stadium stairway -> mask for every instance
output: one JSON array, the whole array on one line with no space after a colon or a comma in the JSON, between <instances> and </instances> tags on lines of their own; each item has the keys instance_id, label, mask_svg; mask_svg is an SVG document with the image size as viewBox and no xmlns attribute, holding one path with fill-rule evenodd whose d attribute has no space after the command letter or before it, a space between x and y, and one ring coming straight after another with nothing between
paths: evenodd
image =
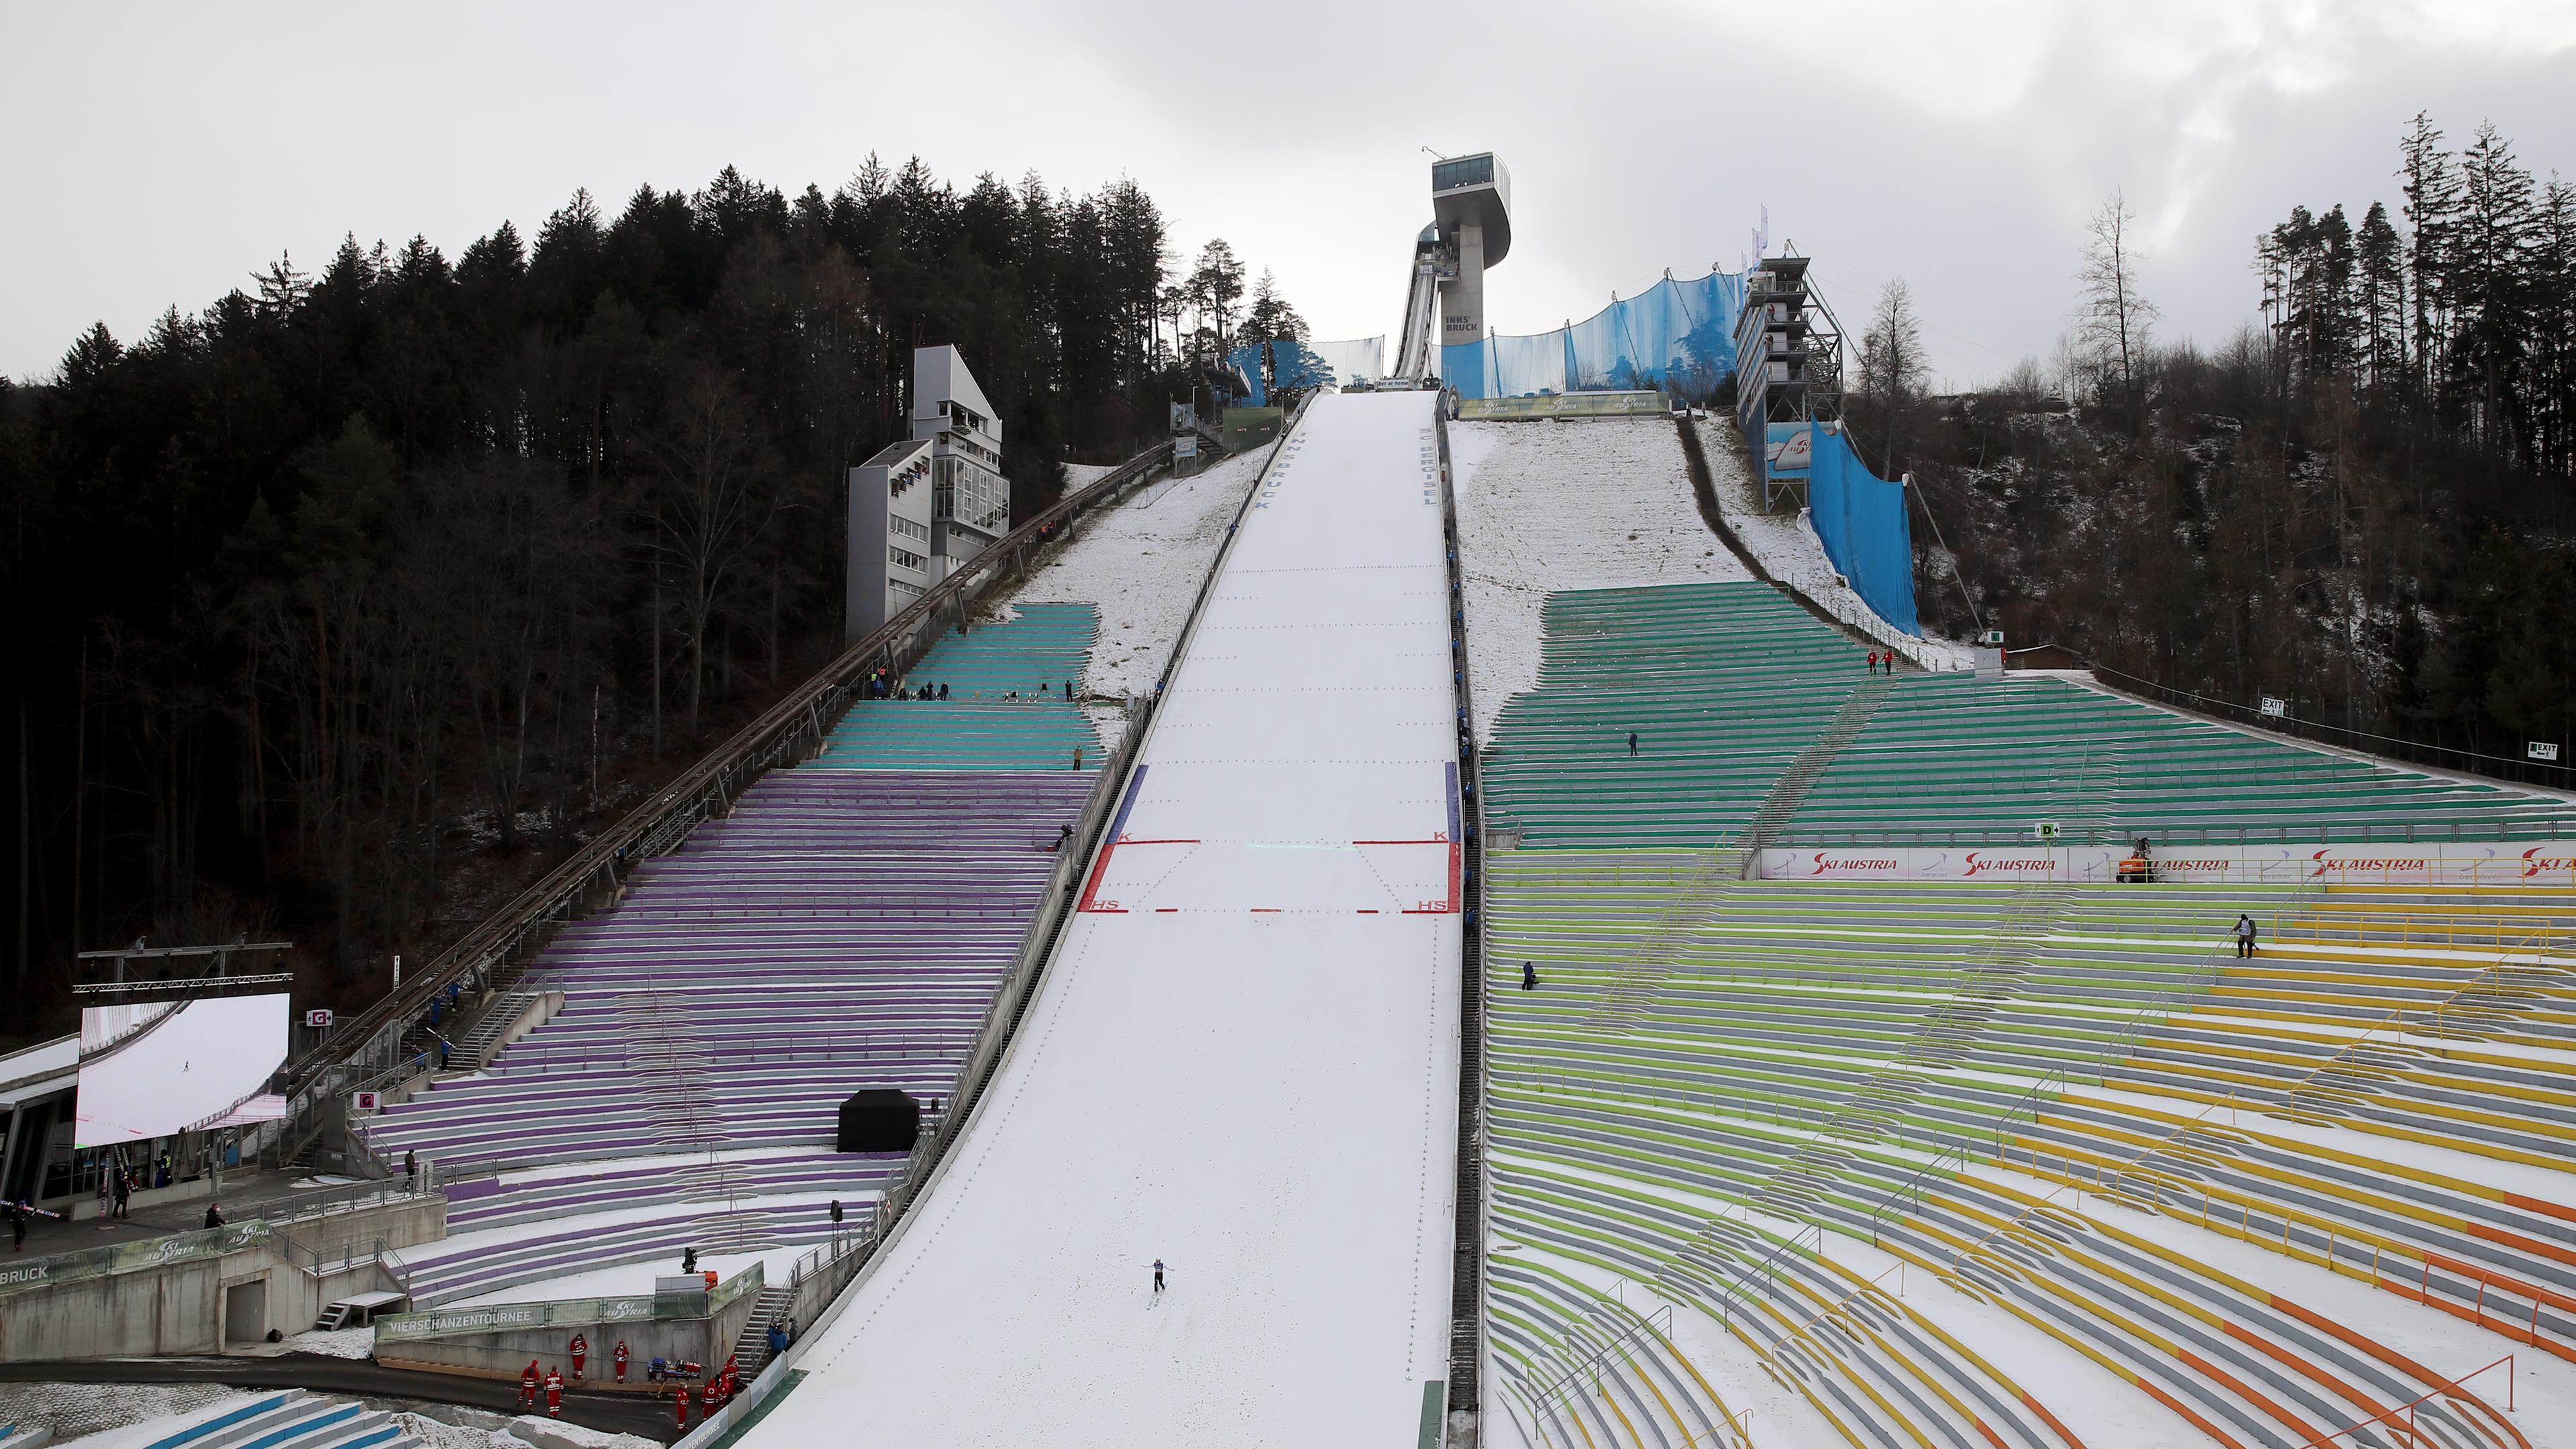
<instances>
[{"instance_id":1,"label":"stadium stairway","mask_svg":"<svg viewBox=\"0 0 2576 1449\"><path fill-rule=\"evenodd\" d=\"M860 1088L897 1087L941 1110L1055 862L1055 842L1093 787L1101 752L1088 720L1072 699L1096 625L1089 606L1054 604L938 640L912 677L950 683L949 702L869 698L854 705L813 762L761 778L725 818L701 825L680 850L639 867L616 907L563 930L518 986L564 993L555 1016L502 1047L483 1070L442 1074L375 1122L371 1142L389 1160L413 1150L437 1165L451 1202L450 1239L406 1254L415 1301L430 1308L612 1265L662 1257L803 1247L858 1228L903 1155L834 1151L838 1105Z\"/></svg>"},{"instance_id":2,"label":"stadium stairway","mask_svg":"<svg viewBox=\"0 0 2576 1449\"><path fill-rule=\"evenodd\" d=\"M1488 859L1489 1318L1498 1398L1538 1445L1679 1445L1743 1437L1694 1343L1725 1336L1854 1446L2079 1444L2086 1396L2059 1380L2017 1383L1997 1342L2046 1343L2091 1365L2187 1435L2226 1445L2306 1444L2378 1416L2413 1414L2421 1445L2527 1445L2490 1384L2450 1380L2519 1346L2576 1358L2575 893L2564 889L1738 880L1756 831L1855 827L1977 833L2054 812L2107 834L2257 831L2498 835L2563 829L2565 803L2280 747L2059 683L1853 674L1847 644L1749 587L1717 585L1552 596L1540 689L1508 703L1487 753L1488 824L1523 833ZM2290 1260L2384 1290L2388 1314L2444 1314L2484 1339L2435 1364L2393 1348L2373 1319L2302 1302L2263 1263ZM2239 961L2227 931L2240 912L2260 922L2261 951ZM1880 1279L1903 1264L1945 1290L1899 1298ZM2366 1427L2336 1443L2395 1444L2396 1432Z\"/></svg>"}]
</instances>

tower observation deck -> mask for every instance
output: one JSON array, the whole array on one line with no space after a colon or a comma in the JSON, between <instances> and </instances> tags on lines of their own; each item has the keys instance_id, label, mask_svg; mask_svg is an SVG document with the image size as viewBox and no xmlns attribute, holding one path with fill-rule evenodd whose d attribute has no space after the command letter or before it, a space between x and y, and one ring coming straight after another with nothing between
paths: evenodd
<instances>
[{"instance_id":1,"label":"tower observation deck","mask_svg":"<svg viewBox=\"0 0 2576 1449\"><path fill-rule=\"evenodd\" d=\"M1443 240L1454 246L1457 273L1442 284L1440 339L1443 345L1474 343L1484 335L1483 270L1504 260L1510 250L1509 175L1498 159L1488 152L1435 162L1431 173L1435 222Z\"/></svg>"},{"instance_id":2,"label":"tower observation deck","mask_svg":"<svg viewBox=\"0 0 2576 1449\"><path fill-rule=\"evenodd\" d=\"M1434 222L1417 241L1403 343L1399 353L1398 374L1419 377L1433 371L1433 347L1471 347L1484 337L1483 275L1486 268L1503 260L1510 250L1509 174L1491 151L1435 161L1431 172Z\"/></svg>"}]
</instances>

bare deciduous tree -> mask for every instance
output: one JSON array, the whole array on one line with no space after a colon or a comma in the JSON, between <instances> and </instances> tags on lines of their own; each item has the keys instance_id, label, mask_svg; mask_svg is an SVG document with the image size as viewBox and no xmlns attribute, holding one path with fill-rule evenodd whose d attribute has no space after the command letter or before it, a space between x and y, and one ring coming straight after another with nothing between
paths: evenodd
<instances>
[{"instance_id":1,"label":"bare deciduous tree","mask_svg":"<svg viewBox=\"0 0 2576 1449\"><path fill-rule=\"evenodd\" d=\"M2091 218L2077 278L2082 288L2075 320L2075 336L2080 355L2099 385L2115 379L2122 398L2134 400L2138 370L2147 355L2153 321L2161 314L2139 287L2138 266L2142 259L2134 246L2135 213L2127 207L2123 193L2115 191Z\"/></svg>"}]
</instances>

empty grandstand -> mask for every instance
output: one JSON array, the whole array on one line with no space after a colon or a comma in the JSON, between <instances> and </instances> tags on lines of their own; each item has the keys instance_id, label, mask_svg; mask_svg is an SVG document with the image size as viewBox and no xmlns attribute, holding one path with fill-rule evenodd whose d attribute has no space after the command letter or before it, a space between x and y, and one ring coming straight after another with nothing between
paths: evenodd
<instances>
[{"instance_id":1,"label":"empty grandstand","mask_svg":"<svg viewBox=\"0 0 2576 1449\"><path fill-rule=\"evenodd\" d=\"M2576 1270L2567 1033L2576 1023L2576 888L2527 864L2567 854L2576 808L2561 798L2429 776L2245 736L2053 678L2001 681L1865 669L1863 646L1762 584L1560 592L1550 598L1540 687L1506 706L1484 756L1488 826L1520 846L1490 857L1488 1064L1492 1192L1488 1435L1535 1444L2546 1444L2533 1403L2576 1412ZM2073 845L2143 838L2145 869L2090 873ZM2296 844L2297 870L2251 867L2256 842Z\"/></svg>"},{"instance_id":2,"label":"empty grandstand","mask_svg":"<svg viewBox=\"0 0 2576 1449\"><path fill-rule=\"evenodd\" d=\"M904 1155L835 1152L836 1108L856 1090L897 1087L932 1108L954 1096L957 1074L1055 861L1052 851L1092 787L1100 743L1072 698L1096 630L1091 609L1057 604L941 639L905 677L882 686L889 697L949 686L946 701L888 697L857 703L807 766L762 778L726 818L700 827L683 849L639 869L618 908L565 930L520 988L562 994L561 1010L477 1071L431 1077L374 1128L379 1155L428 1157L448 1188L452 1237L411 1255L412 1292L424 1308L485 1295L544 1296L548 1282L697 1248L716 1267L852 1231Z\"/></svg>"}]
</instances>

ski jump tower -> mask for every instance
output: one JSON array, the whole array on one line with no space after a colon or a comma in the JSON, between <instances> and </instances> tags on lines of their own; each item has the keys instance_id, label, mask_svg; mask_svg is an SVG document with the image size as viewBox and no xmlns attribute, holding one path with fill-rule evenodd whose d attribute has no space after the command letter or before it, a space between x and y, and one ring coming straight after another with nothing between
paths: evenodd
<instances>
[{"instance_id":1,"label":"ski jump tower","mask_svg":"<svg viewBox=\"0 0 2576 1449\"><path fill-rule=\"evenodd\" d=\"M1747 274L1743 305L1737 319L1737 413L1765 512L1777 511L1783 501L1804 505L1813 455L1813 426L1838 427L1842 402L1841 329L1808 281L1806 257L1785 256L1760 260Z\"/></svg>"},{"instance_id":2,"label":"ski jump tower","mask_svg":"<svg viewBox=\"0 0 2576 1449\"><path fill-rule=\"evenodd\" d=\"M1420 377L1431 369L1430 346L1471 349L1484 337L1483 282L1485 268L1505 260L1511 243L1508 172L1491 152L1435 160L1432 170L1433 223L1417 244L1406 337L1399 363L1399 375ZM1475 351L1457 352L1464 366L1481 370ZM1481 378L1464 387L1467 396L1482 395ZM1433 287L1436 291L1436 331L1429 325ZM1451 376L1445 352L1438 355L1442 375Z\"/></svg>"}]
</instances>

